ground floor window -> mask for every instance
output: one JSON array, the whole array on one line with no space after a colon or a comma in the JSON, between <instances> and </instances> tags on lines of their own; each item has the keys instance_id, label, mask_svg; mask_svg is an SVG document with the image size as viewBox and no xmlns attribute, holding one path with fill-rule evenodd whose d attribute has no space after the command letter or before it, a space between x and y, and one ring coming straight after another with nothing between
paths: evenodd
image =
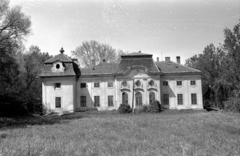
<instances>
[{"instance_id":1,"label":"ground floor window","mask_svg":"<svg viewBox=\"0 0 240 156\"><path fill-rule=\"evenodd\" d=\"M197 103L197 94L193 93L195 94L191 94L191 99L192 105L196 105Z\"/></svg>"},{"instance_id":2,"label":"ground floor window","mask_svg":"<svg viewBox=\"0 0 240 156\"><path fill-rule=\"evenodd\" d=\"M94 107L99 107L100 105L100 96L94 96Z\"/></svg>"},{"instance_id":3,"label":"ground floor window","mask_svg":"<svg viewBox=\"0 0 240 156\"><path fill-rule=\"evenodd\" d=\"M163 101L164 105L169 105L169 94L163 94Z\"/></svg>"},{"instance_id":4,"label":"ground floor window","mask_svg":"<svg viewBox=\"0 0 240 156\"><path fill-rule=\"evenodd\" d=\"M178 105L183 105L183 94L177 94Z\"/></svg>"},{"instance_id":5,"label":"ground floor window","mask_svg":"<svg viewBox=\"0 0 240 156\"><path fill-rule=\"evenodd\" d=\"M135 103L136 101L136 106L141 106L142 104L142 94L139 92L138 91L135 95L136 100Z\"/></svg>"},{"instance_id":6,"label":"ground floor window","mask_svg":"<svg viewBox=\"0 0 240 156\"><path fill-rule=\"evenodd\" d=\"M149 95L149 104L153 103L155 100L155 93L154 92L150 92Z\"/></svg>"},{"instance_id":7,"label":"ground floor window","mask_svg":"<svg viewBox=\"0 0 240 156\"><path fill-rule=\"evenodd\" d=\"M81 95L80 100L81 107L86 107L86 96L82 96Z\"/></svg>"},{"instance_id":8,"label":"ground floor window","mask_svg":"<svg viewBox=\"0 0 240 156\"><path fill-rule=\"evenodd\" d=\"M123 92L122 95L122 103L124 104L128 104L128 94L125 92Z\"/></svg>"},{"instance_id":9,"label":"ground floor window","mask_svg":"<svg viewBox=\"0 0 240 156\"><path fill-rule=\"evenodd\" d=\"M111 95L109 96L108 97L108 106L113 106L113 96Z\"/></svg>"},{"instance_id":10,"label":"ground floor window","mask_svg":"<svg viewBox=\"0 0 240 156\"><path fill-rule=\"evenodd\" d=\"M61 97L55 97L55 107L57 108L61 108Z\"/></svg>"}]
</instances>

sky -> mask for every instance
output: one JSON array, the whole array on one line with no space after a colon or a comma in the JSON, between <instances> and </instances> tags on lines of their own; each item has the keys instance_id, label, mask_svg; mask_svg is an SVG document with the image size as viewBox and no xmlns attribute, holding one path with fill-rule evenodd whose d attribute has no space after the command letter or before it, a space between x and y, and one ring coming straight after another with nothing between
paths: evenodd
<instances>
[{"instance_id":1,"label":"sky","mask_svg":"<svg viewBox=\"0 0 240 156\"><path fill-rule=\"evenodd\" d=\"M162 60L170 56L172 61L176 61L176 56L180 56L182 65L186 59L198 54L202 53L205 47L212 43L216 46L223 43L224 39L224 35L223 31L226 27L232 30L234 26L240 22L240 0L145 0L10 0L10 7L18 5L22 6L22 11L27 15L31 16L32 26L32 33L27 38L25 42L27 49L32 45L36 45L40 48L42 52L48 52L52 55L59 55L59 50L63 47L67 55L71 56L71 51L74 50L85 41L95 40L101 43L106 43L117 49L130 52L139 52L152 54L155 60L157 56Z\"/></svg>"}]
</instances>

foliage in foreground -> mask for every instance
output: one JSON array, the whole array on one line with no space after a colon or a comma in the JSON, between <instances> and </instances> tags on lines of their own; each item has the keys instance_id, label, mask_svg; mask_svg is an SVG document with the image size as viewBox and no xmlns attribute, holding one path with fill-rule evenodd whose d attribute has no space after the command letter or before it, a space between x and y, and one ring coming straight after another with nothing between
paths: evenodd
<instances>
[{"instance_id":1,"label":"foliage in foreground","mask_svg":"<svg viewBox=\"0 0 240 156\"><path fill-rule=\"evenodd\" d=\"M119 108L118 109L118 110L120 114L131 113L132 111L132 110L129 104L120 104Z\"/></svg>"}]
</instances>

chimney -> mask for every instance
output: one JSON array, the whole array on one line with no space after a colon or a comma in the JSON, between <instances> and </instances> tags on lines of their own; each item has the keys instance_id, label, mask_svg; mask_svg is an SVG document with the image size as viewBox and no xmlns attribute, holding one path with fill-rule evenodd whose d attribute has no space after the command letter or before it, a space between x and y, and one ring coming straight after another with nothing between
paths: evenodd
<instances>
[{"instance_id":1,"label":"chimney","mask_svg":"<svg viewBox=\"0 0 240 156\"><path fill-rule=\"evenodd\" d=\"M157 62L159 62L159 57L157 57Z\"/></svg>"},{"instance_id":2,"label":"chimney","mask_svg":"<svg viewBox=\"0 0 240 156\"><path fill-rule=\"evenodd\" d=\"M101 61L104 63L107 61L104 59Z\"/></svg>"},{"instance_id":3,"label":"chimney","mask_svg":"<svg viewBox=\"0 0 240 156\"><path fill-rule=\"evenodd\" d=\"M177 63L180 64L180 56L177 56L176 59Z\"/></svg>"},{"instance_id":4,"label":"chimney","mask_svg":"<svg viewBox=\"0 0 240 156\"><path fill-rule=\"evenodd\" d=\"M165 57L165 61L170 61L170 57Z\"/></svg>"},{"instance_id":5,"label":"chimney","mask_svg":"<svg viewBox=\"0 0 240 156\"><path fill-rule=\"evenodd\" d=\"M92 59L92 67L94 71L96 69L94 68L95 66L95 59Z\"/></svg>"}]
</instances>

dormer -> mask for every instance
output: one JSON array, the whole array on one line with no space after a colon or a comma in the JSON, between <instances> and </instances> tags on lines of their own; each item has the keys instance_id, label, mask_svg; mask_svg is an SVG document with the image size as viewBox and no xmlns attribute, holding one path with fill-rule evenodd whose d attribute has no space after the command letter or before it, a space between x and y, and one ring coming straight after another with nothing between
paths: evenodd
<instances>
[{"instance_id":1,"label":"dormer","mask_svg":"<svg viewBox=\"0 0 240 156\"><path fill-rule=\"evenodd\" d=\"M57 62L54 62L52 67L51 70L53 72L64 72L65 71L65 67L64 63L60 61L55 61Z\"/></svg>"}]
</instances>

